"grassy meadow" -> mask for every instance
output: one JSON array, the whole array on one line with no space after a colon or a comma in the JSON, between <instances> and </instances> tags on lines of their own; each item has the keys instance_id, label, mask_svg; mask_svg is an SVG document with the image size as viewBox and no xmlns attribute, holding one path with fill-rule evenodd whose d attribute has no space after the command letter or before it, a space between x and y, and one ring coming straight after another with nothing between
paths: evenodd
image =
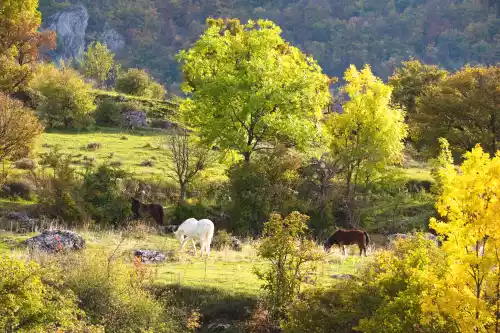
<instances>
[{"instance_id":1,"label":"grassy meadow","mask_svg":"<svg viewBox=\"0 0 500 333\"><path fill-rule=\"evenodd\" d=\"M162 251L167 254L167 259L164 263L147 265L152 271L156 283L202 289L213 288L229 295L246 295L252 297L258 297L261 291L260 287L261 283L253 272L255 268L265 268L267 263L257 256L255 242L245 242L242 251L236 251L225 249L219 251L212 249L210 257L200 259L199 244L197 244L197 256L194 256L191 244L187 244L182 252L178 253L179 243L172 235L160 235L142 230L135 230L131 232L119 232L107 231L103 232L78 230L78 233L86 239L87 251L90 256L104 256L115 259L120 258L131 264L133 260L133 251L137 249L149 249ZM308 278L312 284L326 286L336 281L331 275L338 274L355 274L358 267L367 259L358 255L358 250L356 246L351 246L349 257L343 257L338 249L334 249L328 254L316 273ZM18 234L3 230L0 234L0 255L7 255L11 254L17 257L25 257L29 256L27 249L23 245L23 241L39 233Z\"/></svg>"}]
</instances>

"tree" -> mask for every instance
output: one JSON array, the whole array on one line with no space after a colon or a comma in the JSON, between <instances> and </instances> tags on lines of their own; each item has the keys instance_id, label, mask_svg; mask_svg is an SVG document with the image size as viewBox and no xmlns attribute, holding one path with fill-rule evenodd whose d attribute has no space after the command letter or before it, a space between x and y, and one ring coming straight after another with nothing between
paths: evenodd
<instances>
[{"instance_id":1,"label":"tree","mask_svg":"<svg viewBox=\"0 0 500 333\"><path fill-rule=\"evenodd\" d=\"M179 184L180 192L180 201L184 202L186 195L188 185L198 176L200 172L209 167L214 161L210 148L201 145L197 142L193 141L193 138L189 136L186 130L182 129L179 134L169 135L166 140L167 155L170 163L167 164L167 168L171 171L168 175Z\"/></svg>"},{"instance_id":2,"label":"tree","mask_svg":"<svg viewBox=\"0 0 500 333\"><path fill-rule=\"evenodd\" d=\"M349 101L343 105L344 113L333 113L327 121L327 129L331 137L330 150L335 165L342 169L345 180L345 195L347 219L347 223L353 223L355 194L362 183L366 183L388 164L399 161L402 155L403 141L407 132L407 127L404 123L404 114L402 110L394 108L390 105L391 88L372 74L369 65L359 72L352 64L345 74L345 80L348 84L342 89L349 95Z\"/></svg>"},{"instance_id":3,"label":"tree","mask_svg":"<svg viewBox=\"0 0 500 333\"><path fill-rule=\"evenodd\" d=\"M498 220L500 189L500 154L495 155L492 159L478 144L472 151L465 154L465 159L458 171L451 162L444 164L439 171L442 188L436 203L436 207L441 216L446 217L446 222L432 219L429 225L444 237L443 248L449 258L450 270L446 277L437 281L434 292L430 292L426 299L425 308L428 312L438 313L444 318L450 318L462 332L500 332L500 224ZM444 151L443 156L449 156L449 152Z\"/></svg>"},{"instance_id":4,"label":"tree","mask_svg":"<svg viewBox=\"0 0 500 333\"><path fill-rule=\"evenodd\" d=\"M271 214L269 221L265 223L264 236L257 250L259 256L271 263L267 271L254 269L257 276L265 282L263 289L267 291L267 299L271 317L276 322L284 318L287 308L298 295L307 274L315 272L317 263L322 259L323 254L318 248L315 242L306 238L308 216L295 211L283 218L277 213Z\"/></svg>"},{"instance_id":5,"label":"tree","mask_svg":"<svg viewBox=\"0 0 500 333\"><path fill-rule=\"evenodd\" d=\"M0 92L0 162L1 162L19 152L31 149L37 138L43 131L43 127L38 120L32 111L24 107L21 102L12 99Z\"/></svg>"},{"instance_id":6,"label":"tree","mask_svg":"<svg viewBox=\"0 0 500 333\"><path fill-rule=\"evenodd\" d=\"M402 67L396 69L394 73L389 79L389 85L393 87L392 96L393 101L407 112L406 117L407 119L416 113L416 105L417 99L428 85L436 84L444 80L449 73L445 70L441 69L437 66L424 64L417 60L411 60L409 61L402 62Z\"/></svg>"},{"instance_id":7,"label":"tree","mask_svg":"<svg viewBox=\"0 0 500 333\"><path fill-rule=\"evenodd\" d=\"M500 96L498 89L500 82L500 66L478 67L466 67L434 85L428 86L423 92L417 103L417 113L414 117L415 121L412 125L416 135L429 149L433 153L439 149L438 138L445 137L449 142L455 157L459 157L474 147L476 143L480 143L485 150L493 156L499 148L500 132Z\"/></svg>"},{"instance_id":8,"label":"tree","mask_svg":"<svg viewBox=\"0 0 500 333\"><path fill-rule=\"evenodd\" d=\"M95 108L94 102L94 98L91 93L91 86L85 82L81 76L75 71L69 68L63 66L60 70L53 65L42 65L39 69L34 79L30 84L34 92L34 96L37 103L37 108L42 119L46 122L49 127L56 128L82 128L86 127L92 122L91 113Z\"/></svg>"},{"instance_id":9,"label":"tree","mask_svg":"<svg viewBox=\"0 0 500 333\"><path fill-rule=\"evenodd\" d=\"M105 80L107 80L110 75L114 65L114 54L108 49L106 45L98 42L94 42L88 46L87 52L84 55L83 65L83 69L86 77L92 78L96 79L99 85L103 84Z\"/></svg>"},{"instance_id":10,"label":"tree","mask_svg":"<svg viewBox=\"0 0 500 333\"><path fill-rule=\"evenodd\" d=\"M34 70L40 48L51 49L55 48L55 31L40 32L41 14L37 9L38 5L38 0L9 0L0 2L0 90L9 93L15 92L18 88L28 82Z\"/></svg>"},{"instance_id":11,"label":"tree","mask_svg":"<svg viewBox=\"0 0 500 333\"><path fill-rule=\"evenodd\" d=\"M120 92L132 95L144 97L148 98L163 99L166 93L164 87L160 84L154 81L148 73L143 70L135 68L131 68L124 73L119 75L116 82L116 90Z\"/></svg>"},{"instance_id":12,"label":"tree","mask_svg":"<svg viewBox=\"0 0 500 333\"><path fill-rule=\"evenodd\" d=\"M331 99L328 87L331 80L321 72L319 65L311 58L306 56L281 38L281 29L268 20L250 21L243 26L238 20L207 19L208 28L190 50L180 52L178 58L182 64L182 71L185 79L182 88L189 96L181 106L181 115L184 122L195 130L205 142L216 143L223 149L232 149L244 156L247 163L254 151L266 148L277 141L286 141L295 143L299 147L304 147L313 140L317 131L317 122L321 118L323 109Z\"/></svg>"}]
</instances>

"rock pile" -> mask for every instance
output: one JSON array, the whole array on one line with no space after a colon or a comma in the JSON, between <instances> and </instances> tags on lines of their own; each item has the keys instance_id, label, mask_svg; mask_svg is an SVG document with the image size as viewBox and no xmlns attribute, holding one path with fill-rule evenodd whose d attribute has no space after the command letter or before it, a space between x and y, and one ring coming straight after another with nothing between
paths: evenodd
<instances>
[{"instance_id":1,"label":"rock pile","mask_svg":"<svg viewBox=\"0 0 500 333\"><path fill-rule=\"evenodd\" d=\"M41 251L50 253L57 252L64 250L80 250L85 248L85 240L81 236L74 232L65 230L47 230L36 236L26 240L25 243L30 249L36 249Z\"/></svg>"},{"instance_id":2,"label":"rock pile","mask_svg":"<svg viewBox=\"0 0 500 333\"><path fill-rule=\"evenodd\" d=\"M146 112L138 110L134 110L136 111L130 111L122 112L121 115L122 124L124 127L131 128L135 128L146 127L147 125L147 117Z\"/></svg>"},{"instance_id":3,"label":"rock pile","mask_svg":"<svg viewBox=\"0 0 500 333\"><path fill-rule=\"evenodd\" d=\"M135 257L139 257L143 263L160 263L165 261L167 256L163 253L158 251L150 250L135 250L134 255Z\"/></svg>"}]
</instances>

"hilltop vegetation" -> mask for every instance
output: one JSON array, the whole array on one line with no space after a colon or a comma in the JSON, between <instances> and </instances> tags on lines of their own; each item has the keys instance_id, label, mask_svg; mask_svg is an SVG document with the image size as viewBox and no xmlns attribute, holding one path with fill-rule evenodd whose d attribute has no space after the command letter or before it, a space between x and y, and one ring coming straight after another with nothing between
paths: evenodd
<instances>
[{"instance_id":1,"label":"hilltop vegetation","mask_svg":"<svg viewBox=\"0 0 500 333\"><path fill-rule=\"evenodd\" d=\"M305 52L314 56L328 75L340 77L351 63L359 67L370 63L375 74L385 79L401 61L411 57L442 66L449 70L455 70L466 64L494 64L499 61L500 29L500 3L495 1L423 0L404 0L324 1L288 0L284 1L208 0L201 1L183 0L174 1L152 0L118 0L99 2L85 0L78 2L85 5L89 13L88 38L90 42L106 23L125 35L126 47L117 57L124 67L137 67L150 69L154 76L169 85L176 86L181 83L180 70L174 55L180 50L188 48L205 29L205 22L208 17L236 17L243 20L263 18L272 20L283 29L284 37ZM45 18L75 1L41 0L40 9Z\"/></svg>"}]
</instances>

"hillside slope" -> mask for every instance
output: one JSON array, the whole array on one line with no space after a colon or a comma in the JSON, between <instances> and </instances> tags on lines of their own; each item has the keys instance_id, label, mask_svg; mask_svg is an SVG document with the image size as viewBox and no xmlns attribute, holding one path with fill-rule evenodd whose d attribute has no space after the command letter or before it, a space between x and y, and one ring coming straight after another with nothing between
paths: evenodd
<instances>
[{"instance_id":1,"label":"hillside slope","mask_svg":"<svg viewBox=\"0 0 500 333\"><path fill-rule=\"evenodd\" d=\"M189 46L203 32L205 19L212 16L237 17L243 20L250 18L267 18L274 21L283 28L285 38L314 56L329 75L341 76L350 63L360 66L367 63L373 66L374 73L385 78L391 74L395 65L412 56L453 70L467 63L495 63L500 61L500 0L474 1L450 0L366 0L356 1L334 0L130 0L81 0L89 15L85 38L86 43L96 39L111 28L123 35L125 47L118 52L118 58L124 66L135 66L149 69L154 76L171 87L177 87L180 80L179 69L175 56L178 50ZM71 5L75 0L40 0L40 6L45 22L52 15Z\"/></svg>"}]
</instances>

